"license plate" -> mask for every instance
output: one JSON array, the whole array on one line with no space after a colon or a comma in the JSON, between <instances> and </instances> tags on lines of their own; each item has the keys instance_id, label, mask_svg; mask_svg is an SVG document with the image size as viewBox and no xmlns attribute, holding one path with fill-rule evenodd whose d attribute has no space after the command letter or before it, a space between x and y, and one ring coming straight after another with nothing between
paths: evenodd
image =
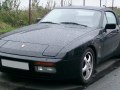
<instances>
[{"instance_id":1,"label":"license plate","mask_svg":"<svg viewBox=\"0 0 120 90\"><path fill-rule=\"evenodd\" d=\"M13 61L4 59L1 59L2 66L13 68L18 69L29 70L29 64L24 62Z\"/></svg>"}]
</instances>

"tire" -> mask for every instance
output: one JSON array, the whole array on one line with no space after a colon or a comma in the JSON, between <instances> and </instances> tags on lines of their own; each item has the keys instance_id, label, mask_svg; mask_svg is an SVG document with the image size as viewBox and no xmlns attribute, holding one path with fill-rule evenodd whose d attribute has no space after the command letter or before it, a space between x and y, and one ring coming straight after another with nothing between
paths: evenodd
<instances>
[{"instance_id":1,"label":"tire","mask_svg":"<svg viewBox=\"0 0 120 90\"><path fill-rule=\"evenodd\" d=\"M94 51L90 48L87 48L82 55L81 60L80 58L79 71L80 71L79 74L79 79L78 79L81 84L87 84L91 82L93 74L94 74L94 69L95 71L94 67L95 69L95 55Z\"/></svg>"}]
</instances>

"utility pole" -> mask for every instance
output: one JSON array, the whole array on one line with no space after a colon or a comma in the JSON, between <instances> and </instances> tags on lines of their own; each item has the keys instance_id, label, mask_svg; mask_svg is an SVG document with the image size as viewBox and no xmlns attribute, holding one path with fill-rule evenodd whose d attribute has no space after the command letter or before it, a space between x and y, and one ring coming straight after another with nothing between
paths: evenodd
<instances>
[{"instance_id":1,"label":"utility pole","mask_svg":"<svg viewBox=\"0 0 120 90\"><path fill-rule=\"evenodd\" d=\"M112 0L112 11L114 8L114 0Z\"/></svg>"},{"instance_id":2,"label":"utility pole","mask_svg":"<svg viewBox=\"0 0 120 90\"><path fill-rule=\"evenodd\" d=\"M0 2L0 11L2 7L2 5L1 0Z\"/></svg>"},{"instance_id":3,"label":"utility pole","mask_svg":"<svg viewBox=\"0 0 120 90\"><path fill-rule=\"evenodd\" d=\"M31 24L31 0L29 0L29 24Z\"/></svg>"},{"instance_id":4,"label":"utility pole","mask_svg":"<svg viewBox=\"0 0 120 90\"><path fill-rule=\"evenodd\" d=\"M85 0L83 0L83 6L85 6Z\"/></svg>"},{"instance_id":5,"label":"utility pole","mask_svg":"<svg viewBox=\"0 0 120 90\"><path fill-rule=\"evenodd\" d=\"M101 6L102 1L101 3L101 1L103 0L100 0L100 8Z\"/></svg>"}]
</instances>

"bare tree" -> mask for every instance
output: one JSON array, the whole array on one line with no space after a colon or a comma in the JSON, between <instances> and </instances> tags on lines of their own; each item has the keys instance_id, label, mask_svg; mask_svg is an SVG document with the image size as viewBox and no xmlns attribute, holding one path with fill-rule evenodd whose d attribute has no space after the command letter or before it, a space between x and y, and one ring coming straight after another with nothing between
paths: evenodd
<instances>
[{"instance_id":1,"label":"bare tree","mask_svg":"<svg viewBox=\"0 0 120 90\"><path fill-rule=\"evenodd\" d=\"M38 8L39 6L40 0L32 0L32 9L34 9L34 10Z\"/></svg>"},{"instance_id":2,"label":"bare tree","mask_svg":"<svg viewBox=\"0 0 120 90\"><path fill-rule=\"evenodd\" d=\"M2 8L2 1L0 1L0 11Z\"/></svg>"},{"instance_id":3,"label":"bare tree","mask_svg":"<svg viewBox=\"0 0 120 90\"><path fill-rule=\"evenodd\" d=\"M100 6L101 8L102 1L103 0L100 0Z\"/></svg>"},{"instance_id":4,"label":"bare tree","mask_svg":"<svg viewBox=\"0 0 120 90\"><path fill-rule=\"evenodd\" d=\"M72 0L69 0L68 2L68 6L72 6Z\"/></svg>"},{"instance_id":5,"label":"bare tree","mask_svg":"<svg viewBox=\"0 0 120 90\"><path fill-rule=\"evenodd\" d=\"M47 1L46 6L46 8L49 8L50 6L50 1Z\"/></svg>"},{"instance_id":6,"label":"bare tree","mask_svg":"<svg viewBox=\"0 0 120 90\"><path fill-rule=\"evenodd\" d=\"M66 6L67 5L67 1L65 0L63 2L63 6Z\"/></svg>"},{"instance_id":7,"label":"bare tree","mask_svg":"<svg viewBox=\"0 0 120 90\"><path fill-rule=\"evenodd\" d=\"M19 1L21 0L14 0L13 3L14 4L13 8L16 8L18 10L19 7L21 2Z\"/></svg>"},{"instance_id":8,"label":"bare tree","mask_svg":"<svg viewBox=\"0 0 120 90\"><path fill-rule=\"evenodd\" d=\"M61 7L66 6L72 6L72 0L61 0Z\"/></svg>"},{"instance_id":9,"label":"bare tree","mask_svg":"<svg viewBox=\"0 0 120 90\"><path fill-rule=\"evenodd\" d=\"M56 6L56 2L54 0L53 8L57 7Z\"/></svg>"},{"instance_id":10,"label":"bare tree","mask_svg":"<svg viewBox=\"0 0 120 90\"><path fill-rule=\"evenodd\" d=\"M31 0L29 0L29 24L31 24L31 16L32 18L31 13Z\"/></svg>"},{"instance_id":11,"label":"bare tree","mask_svg":"<svg viewBox=\"0 0 120 90\"><path fill-rule=\"evenodd\" d=\"M20 0L6 0L2 2L2 8L9 11L12 10L16 10L17 12L20 5L20 2L21 4Z\"/></svg>"},{"instance_id":12,"label":"bare tree","mask_svg":"<svg viewBox=\"0 0 120 90\"><path fill-rule=\"evenodd\" d=\"M46 6L46 8L51 10L52 9L56 6L56 2L52 0L48 0Z\"/></svg>"}]
</instances>

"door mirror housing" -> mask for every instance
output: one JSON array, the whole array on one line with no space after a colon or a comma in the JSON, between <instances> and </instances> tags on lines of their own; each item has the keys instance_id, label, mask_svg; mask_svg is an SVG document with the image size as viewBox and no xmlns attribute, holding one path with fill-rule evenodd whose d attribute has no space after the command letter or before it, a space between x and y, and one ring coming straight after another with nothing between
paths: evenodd
<instances>
[{"instance_id":1,"label":"door mirror housing","mask_svg":"<svg viewBox=\"0 0 120 90\"><path fill-rule=\"evenodd\" d=\"M106 24L105 29L115 29L116 28L116 24Z\"/></svg>"}]
</instances>

